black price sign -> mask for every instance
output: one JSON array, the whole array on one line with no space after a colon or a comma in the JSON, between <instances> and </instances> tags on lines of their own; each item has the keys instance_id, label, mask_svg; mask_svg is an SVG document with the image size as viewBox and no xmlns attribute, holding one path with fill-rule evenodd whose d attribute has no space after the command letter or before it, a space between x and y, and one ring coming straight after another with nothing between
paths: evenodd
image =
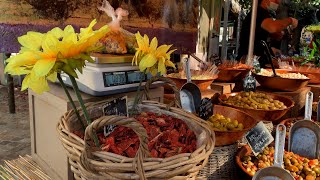
<instances>
[{"instance_id":1,"label":"black price sign","mask_svg":"<svg viewBox=\"0 0 320 180\"><path fill-rule=\"evenodd\" d=\"M128 116L127 98L127 96L119 98L118 98L108 102L102 107L104 115L113 115L124 116ZM104 127L104 135L107 136L111 133L113 132L116 127L116 125L109 125Z\"/></svg>"},{"instance_id":2,"label":"black price sign","mask_svg":"<svg viewBox=\"0 0 320 180\"><path fill-rule=\"evenodd\" d=\"M250 72L245 78L243 83L243 87L244 91L248 92L251 91L256 91L256 80L251 74Z\"/></svg>"},{"instance_id":3,"label":"black price sign","mask_svg":"<svg viewBox=\"0 0 320 180\"><path fill-rule=\"evenodd\" d=\"M245 135L245 139L246 139L254 154L256 156L261 152L262 152L264 148L268 146L274 139L270 132L269 131L265 126L263 122L261 121Z\"/></svg>"},{"instance_id":4,"label":"black price sign","mask_svg":"<svg viewBox=\"0 0 320 180\"><path fill-rule=\"evenodd\" d=\"M199 117L205 120L209 119L213 114L213 105L211 99L207 98L205 98L201 100L199 111Z\"/></svg>"},{"instance_id":5,"label":"black price sign","mask_svg":"<svg viewBox=\"0 0 320 180\"><path fill-rule=\"evenodd\" d=\"M214 54L210 57L210 62L212 62L217 66L223 63L222 62L222 61L218 55Z\"/></svg>"}]
</instances>

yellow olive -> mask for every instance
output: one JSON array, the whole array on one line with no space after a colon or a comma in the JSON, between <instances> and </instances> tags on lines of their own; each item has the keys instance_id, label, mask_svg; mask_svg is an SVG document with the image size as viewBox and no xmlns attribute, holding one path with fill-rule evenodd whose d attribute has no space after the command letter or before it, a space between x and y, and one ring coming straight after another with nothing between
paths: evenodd
<instances>
[{"instance_id":1,"label":"yellow olive","mask_svg":"<svg viewBox=\"0 0 320 180\"><path fill-rule=\"evenodd\" d=\"M235 127L237 127L239 123L238 122L237 120L233 120L232 122Z\"/></svg>"},{"instance_id":2,"label":"yellow olive","mask_svg":"<svg viewBox=\"0 0 320 180\"><path fill-rule=\"evenodd\" d=\"M244 127L242 123L239 123L237 128L241 130L243 130Z\"/></svg>"},{"instance_id":3,"label":"yellow olive","mask_svg":"<svg viewBox=\"0 0 320 180\"><path fill-rule=\"evenodd\" d=\"M215 121L211 124L213 124L213 127L217 128L221 127L221 126L220 122L216 121Z\"/></svg>"},{"instance_id":4,"label":"yellow olive","mask_svg":"<svg viewBox=\"0 0 320 180\"><path fill-rule=\"evenodd\" d=\"M293 164L298 163L297 159L293 158L291 160L291 164Z\"/></svg>"},{"instance_id":5,"label":"yellow olive","mask_svg":"<svg viewBox=\"0 0 320 180\"><path fill-rule=\"evenodd\" d=\"M235 127L233 123L228 123L226 126L228 130L232 130L236 128Z\"/></svg>"},{"instance_id":6,"label":"yellow olive","mask_svg":"<svg viewBox=\"0 0 320 180\"><path fill-rule=\"evenodd\" d=\"M292 165L287 168L287 169L292 172L298 172L299 171L298 167Z\"/></svg>"},{"instance_id":7,"label":"yellow olive","mask_svg":"<svg viewBox=\"0 0 320 180\"><path fill-rule=\"evenodd\" d=\"M306 178L306 180L315 180L316 178L316 177L311 175L307 175Z\"/></svg>"},{"instance_id":8,"label":"yellow olive","mask_svg":"<svg viewBox=\"0 0 320 180\"><path fill-rule=\"evenodd\" d=\"M320 175L320 167L313 167L312 170L318 175Z\"/></svg>"}]
</instances>

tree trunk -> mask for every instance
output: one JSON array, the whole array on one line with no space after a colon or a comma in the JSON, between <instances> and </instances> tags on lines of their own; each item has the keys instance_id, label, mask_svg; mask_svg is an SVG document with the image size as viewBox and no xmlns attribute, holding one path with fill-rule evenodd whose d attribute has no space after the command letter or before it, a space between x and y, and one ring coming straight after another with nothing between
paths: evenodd
<instances>
[{"instance_id":1,"label":"tree trunk","mask_svg":"<svg viewBox=\"0 0 320 180\"><path fill-rule=\"evenodd\" d=\"M8 100L9 112L12 114L16 113L15 112L15 105L14 90L14 86L13 77L9 74L7 74L7 82L8 96ZM10 57L11 53L6 53L5 55L7 60Z\"/></svg>"}]
</instances>

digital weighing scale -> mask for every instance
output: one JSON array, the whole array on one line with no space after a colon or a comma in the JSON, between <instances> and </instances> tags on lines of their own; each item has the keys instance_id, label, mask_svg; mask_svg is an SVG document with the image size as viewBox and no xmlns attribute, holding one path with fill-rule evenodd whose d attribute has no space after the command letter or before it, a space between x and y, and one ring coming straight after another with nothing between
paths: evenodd
<instances>
[{"instance_id":1,"label":"digital weighing scale","mask_svg":"<svg viewBox=\"0 0 320 180\"><path fill-rule=\"evenodd\" d=\"M79 90L88 94L95 96L103 96L107 95L118 94L133 91L137 91L141 78L143 78L143 86L145 85L145 81L151 78L151 75L145 75L141 72L139 70L137 66L132 66L131 60L132 62L133 55L126 55L122 56L103 54L93 54L92 57L95 61L95 63L86 63L86 67L83 69L83 73L77 73L78 77L76 80L79 87ZM63 80L67 85L72 86L71 82L67 74L61 74ZM164 84L159 81L159 82L152 83L157 86Z\"/></svg>"}]
</instances>

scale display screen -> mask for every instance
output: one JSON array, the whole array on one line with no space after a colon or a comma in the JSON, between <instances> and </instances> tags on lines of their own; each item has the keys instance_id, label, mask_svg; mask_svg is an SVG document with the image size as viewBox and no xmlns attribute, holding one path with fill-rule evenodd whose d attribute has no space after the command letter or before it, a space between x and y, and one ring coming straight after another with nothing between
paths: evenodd
<instances>
[{"instance_id":1,"label":"scale display screen","mask_svg":"<svg viewBox=\"0 0 320 180\"><path fill-rule=\"evenodd\" d=\"M128 84L139 83L142 77L143 82L144 80L145 82L147 78L148 77L141 72L137 71L127 71L125 72L103 72L104 86L106 87L110 87L115 86Z\"/></svg>"}]
</instances>

